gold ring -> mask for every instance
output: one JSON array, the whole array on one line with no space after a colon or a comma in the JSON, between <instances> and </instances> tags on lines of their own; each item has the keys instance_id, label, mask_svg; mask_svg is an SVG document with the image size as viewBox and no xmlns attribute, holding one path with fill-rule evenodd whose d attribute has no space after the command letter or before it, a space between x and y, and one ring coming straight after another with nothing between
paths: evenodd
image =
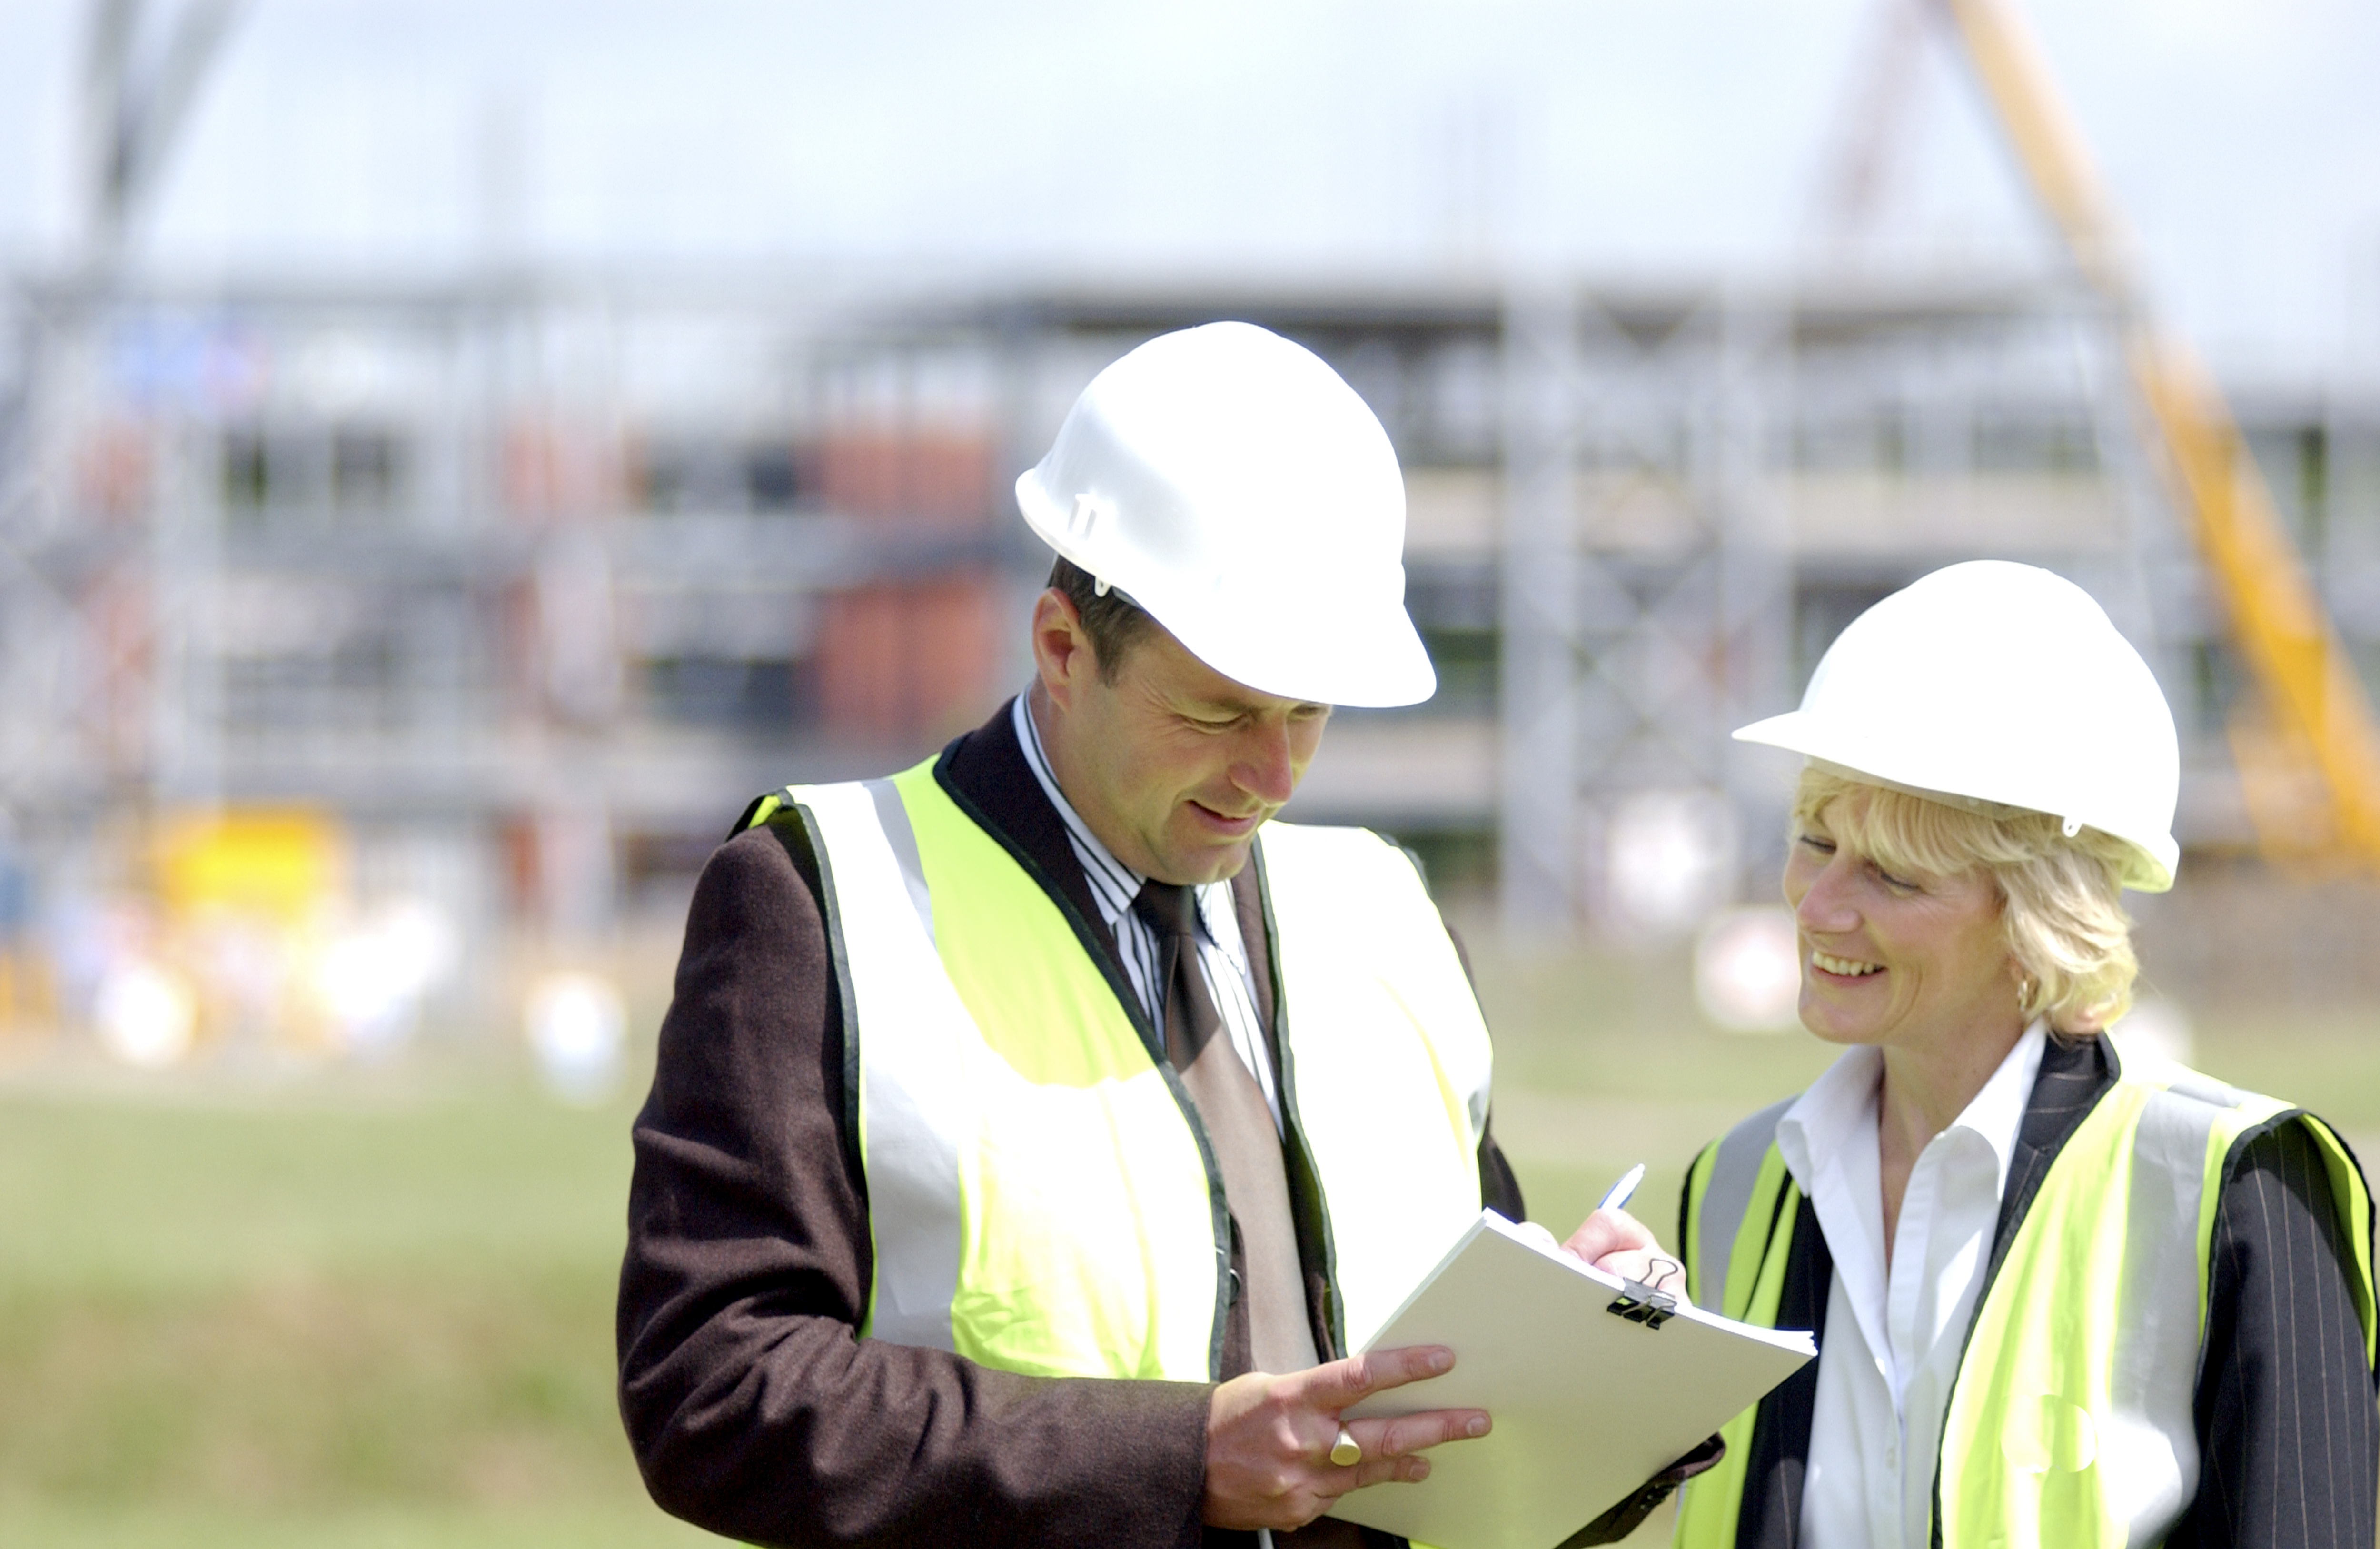
<instances>
[{"instance_id":1,"label":"gold ring","mask_svg":"<svg viewBox=\"0 0 2380 1549\"><path fill-rule=\"evenodd\" d=\"M1342 1467L1352 1467L1362 1461L1363 1454L1360 1446L1346 1428L1342 1425L1329 1454L1330 1459L1333 1464Z\"/></svg>"}]
</instances>

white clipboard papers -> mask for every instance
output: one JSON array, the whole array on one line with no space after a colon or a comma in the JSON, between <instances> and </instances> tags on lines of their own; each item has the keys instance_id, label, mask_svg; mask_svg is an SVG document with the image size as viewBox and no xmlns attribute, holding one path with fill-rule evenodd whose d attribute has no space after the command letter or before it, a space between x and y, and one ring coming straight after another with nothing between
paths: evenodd
<instances>
[{"instance_id":1,"label":"white clipboard papers","mask_svg":"<svg viewBox=\"0 0 2380 1549\"><path fill-rule=\"evenodd\" d=\"M1371 1486L1344 1495L1329 1515L1446 1549L1555 1549L1815 1357L1811 1335L1739 1324L1603 1274L1554 1246L1551 1239L1484 1211L1364 1349L1439 1344L1456 1353L1451 1373L1376 1394L1347 1411L1348 1417L1377 1417L1447 1408L1484 1408L1494 1420L1490 1435L1431 1448L1427 1481Z\"/></svg>"}]
</instances>

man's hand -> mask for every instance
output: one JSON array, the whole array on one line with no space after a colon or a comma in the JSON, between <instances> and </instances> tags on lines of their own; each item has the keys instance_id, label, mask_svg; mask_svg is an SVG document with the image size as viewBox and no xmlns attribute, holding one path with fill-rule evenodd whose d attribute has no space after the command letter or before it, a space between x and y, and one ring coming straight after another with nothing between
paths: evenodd
<instances>
[{"instance_id":1,"label":"man's hand","mask_svg":"<svg viewBox=\"0 0 2380 1549\"><path fill-rule=\"evenodd\" d=\"M1682 1282L1677 1280L1675 1258L1663 1253L1656 1237L1640 1222L1621 1210L1598 1210L1592 1214L1563 1245L1566 1250L1609 1274L1682 1292ZM1673 1285L1662 1285L1656 1276L1665 1272Z\"/></svg>"},{"instance_id":2,"label":"man's hand","mask_svg":"<svg viewBox=\"0 0 2380 1549\"><path fill-rule=\"evenodd\" d=\"M1342 1424L1340 1412L1376 1392L1443 1374L1454 1365L1451 1352L1442 1348L1421 1347L1372 1352L1288 1375L1252 1372L1217 1386L1211 1397L1202 1521L1220 1528L1289 1530L1303 1526L1328 1510L1338 1497L1354 1489L1390 1481L1416 1482L1427 1476L1429 1461L1413 1454L1447 1441L1488 1434L1490 1417L1475 1409L1427 1411L1391 1419L1355 1420L1344 1424L1364 1454L1359 1464L1342 1467L1328 1458Z\"/></svg>"}]
</instances>

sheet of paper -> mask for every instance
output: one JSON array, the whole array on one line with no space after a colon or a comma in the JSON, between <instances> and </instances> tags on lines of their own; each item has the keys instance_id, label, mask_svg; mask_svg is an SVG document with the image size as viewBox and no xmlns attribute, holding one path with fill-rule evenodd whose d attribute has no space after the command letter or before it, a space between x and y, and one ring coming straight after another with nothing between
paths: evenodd
<instances>
[{"instance_id":1,"label":"sheet of paper","mask_svg":"<svg viewBox=\"0 0 2380 1549\"><path fill-rule=\"evenodd\" d=\"M1446 1549L1554 1549L1815 1356L1809 1334L1754 1328L1703 1312L1680 1298L1679 1311L1656 1330L1609 1312L1621 1284L1558 1249L1549 1239L1488 1213L1470 1228L1366 1349L1439 1344L1456 1352L1456 1370L1442 1377L1378 1394L1347 1412L1354 1417L1394 1415L1440 1408L1482 1408L1494 1417L1491 1434L1432 1449L1432 1476L1423 1483L1378 1485L1345 1495L1331 1515Z\"/></svg>"}]
</instances>

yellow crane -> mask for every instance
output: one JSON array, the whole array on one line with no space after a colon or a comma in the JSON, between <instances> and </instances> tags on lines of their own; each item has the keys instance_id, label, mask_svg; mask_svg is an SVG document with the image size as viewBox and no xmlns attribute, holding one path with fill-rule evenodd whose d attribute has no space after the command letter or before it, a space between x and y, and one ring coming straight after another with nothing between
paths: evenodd
<instances>
[{"instance_id":1,"label":"yellow crane","mask_svg":"<svg viewBox=\"0 0 2380 1549\"><path fill-rule=\"evenodd\" d=\"M2233 638L2257 689L2254 706L2233 717L2230 738L2252 818L2265 853L2288 860L2337 857L2380 870L2380 732L2368 697L2216 385L2187 341L2157 325L2142 301L2123 237L2084 144L2022 19L2007 0L1930 0L1954 29L2034 194L2060 233L2082 275L2117 311L2133 384L2155 432L2164 469L2229 616Z\"/></svg>"}]
</instances>

